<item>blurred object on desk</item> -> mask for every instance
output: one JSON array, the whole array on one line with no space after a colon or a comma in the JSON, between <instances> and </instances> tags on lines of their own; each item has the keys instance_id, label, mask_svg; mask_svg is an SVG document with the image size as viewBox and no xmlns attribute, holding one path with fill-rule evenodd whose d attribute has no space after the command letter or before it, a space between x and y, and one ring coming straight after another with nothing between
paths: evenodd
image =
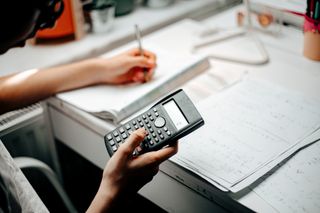
<instances>
[{"instance_id":1,"label":"blurred object on desk","mask_svg":"<svg viewBox=\"0 0 320 213\"><path fill-rule=\"evenodd\" d=\"M312 1L307 1L308 4L307 4L305 17L303 29L304 33L304 50L303 52L304 56L310 59L320 61L320 2L319 0L316 0Z\"/></svg>"},{"instance_id":2,"label":"blurred object on desk","mask_svg":"<svg viewBox=\"0 0 320 213\"><path fill-rule=\"evenodd\" d=\"M268 8L272 9L276 19L281 18L284 23L290 24L296 26L300 28L302 27L304 21L303 16L297 15L297 13L302 13L302 15L305 11L306 5L306 1L304 0L267 0L269 1L263 0L251 0L251 9L256 12L261 13L259 12L263 12L264 8L268 7Z\"/></svg>"},{"instance_id":3,"label":"blurred object on desk","mask_svg":"<svg viewBox=\"0 0 320 213\"><path fill-rule=\"evenodd\" d=\"M255 30L261 31L265 33L269 33L275 35L279 34L281 32L281 28L283 23L282 18L282 13L267 6L261 6L261 10L262 11L258 12L251 10L250 13L251 18L252 22L252 27ZM239 10L236 15L237 21L238 26L242 27L248 25L246 16L248 15L246 11L242 10Z\"/></svg>"},{"instance_id":4,"label":"blurred object on desk","mask_svg":"<svg viewBox=\"0 0 320 213\"><path fill-rule=\"evenodd\" d=\"M85 34L84 25L84 20L83 15L82 6L79 0L63 0L64 4L64 10L60 18L56 22L55 26L50 29L46 29L39 31L36 35L34 42L35 44L40 43L45 43L55 41L63 41L78 40L82 38Z\"/></svg>"},{"instance_id":5,"label":"blurred object on desk","mask_svg":"<svg viewBox=\"0 0 320 213\"><path fill-rule=\"evenodd\" d=\"M173 4L174 0L144 0L144 5L148 6L146 7L155 8L160 8L168 6L172 4Z\"/></svg>"},{"instance_id":6,"label":"blurred object on desk","mask_svg":"<svg viewBox=\"0 0 320 213\"><path fill-rule=\"evenodd\" d=\"M130 13L134 10L135 6L135 1L133 0L115 0L116 5L115 12L115 16L120 16L125 15Z\"/></svg>"},{"instance_id":7,"label":"blurred object on desk","mask_svg":"<svg viewBox=\"0 0 320 213\"><path fill-rule=\"evenodd\" d=\"M101 33L109 31L112 27L114 22L115 14L115 8L116 4L114 1L106 0L97 0L92 3L84 5L84 10L88 15L88 21L90 25L90 29L88 31L95 33Z\"/></svg>"},{"instance_id":8,"label":"blurred object on desk","mask_svg":"<svg viewBox=\"0 0 320 213\"><path fill-rule=\"evenodd\" d=\"M251 13L250 4L249 0L244 0L244 6L246 14L251 14L241 18L245 20L245 24L240 27L237 27L233 29L219 29L214 30L210 29L212 36L205 38L205 36L201 36L201 41L194 44L193 49L193 53L199 53L208 55L211 58L232 62L245 64L256 65L261 65L269 62L269 57L267 52L262 42L258 38L255 34L253 26ZM223 48L219 50L213 48L226 41L232 42L236 41L235 45L232 46L232 51L230 51L230 44L228 48ZM257 54L251 54L250 57L242 57L248 55L242 53L248 52L248 47L234 48L242 46L243 38L247 39L246 43L250 44L251 52L255 51ZM241 52L237 52L236 49L240 50L242 49L245 50ZM207 34L202 32L198 35L202 35ZM242 39L239 43L239 37L242 37ZM206 48L205 52L202 50ZM258 55L260 57L255 57Z\"/></svg>"}]
</instances>

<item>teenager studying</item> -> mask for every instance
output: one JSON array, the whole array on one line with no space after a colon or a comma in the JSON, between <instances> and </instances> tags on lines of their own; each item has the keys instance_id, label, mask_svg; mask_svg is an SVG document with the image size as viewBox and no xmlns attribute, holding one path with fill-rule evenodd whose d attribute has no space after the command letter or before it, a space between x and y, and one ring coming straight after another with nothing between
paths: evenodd
<instances>
[{"instance_id":1,"label":"teenager studying","mask_svg":"<svg viewBox=\"0 0 320 213\"><path fill-rule=\"evenodd\" d=\"M142 56L138 49L132 49L108 59L98 58L94 58L71 64L39 70L31 70L20 73L0 77L0 114L26 106L49 97L57 93L91 85L102 84L123 84L131 82L145 82L144 68L148 70L147 75L152 76L156 63L156 57L154 53L145 50ZM152 179L158 171L159 164L169 158L177 152L177 143L158 151L146 153L135 158L132 157L132 153L135 149L145 137L146 131L142 128L137 130L129 137L128 142L122 145L117 152L109 161L104 170L100 186L96 195L88 209L88 212L107 212L113 210L117 205L117 201L127 196L131 196ZM3 54L12 47L23 46L28 38L33 37L38 30L54 26L55 21L59 16L63 7L63 0L31 0L29 1L21 1L18 8L15 2L9 1L1 3L0 22L1 29L0 40L0 52ZM21 200L12 193L16 188L5 188L7 184L1 184L1 192L9 192L8 202L0 202L0 210L15 209L17 205L21 210L28 210L30 206L33 207L32 211L36 211L42 208L37 205L30 205L30 200ZM1 165L0 176L4 183L8 180L13 181L13 185L17 187L19 186L11 176L8 168L16 167L11 161L1 161ZM0 157L6 159L11 158L4 150ZM23 187L18 190L24 190Z\"/></svg>"}]
</instances>

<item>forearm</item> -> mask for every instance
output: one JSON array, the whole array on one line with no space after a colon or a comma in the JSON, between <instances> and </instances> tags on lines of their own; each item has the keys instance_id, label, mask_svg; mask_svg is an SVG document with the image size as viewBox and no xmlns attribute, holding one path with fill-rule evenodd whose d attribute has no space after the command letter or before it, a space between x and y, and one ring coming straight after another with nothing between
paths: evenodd
<instances>
[{"instance_id":1,"label":"forearm","mask_svg":"<svg viewBox=\"0 0 320 213\"><path fill-rule=\"evenodd\" d=\"M117 204L116 203L119 195L118 194L114 189L113 191L111 186L109 187L103 183L103 180L102 182L97 193L94 198L87 211L87 213L96 213L105 212L103 213L110 212L115 212L113 211L117 208Z\"/></svg>"},{"instance_id":2,"label":"forearm","mask_svg":"<svg viewBox=\"0 0 320 213\"><path fill-rule=\"evenodd\" d=\"M98 76L99 69L93 60L87 60L81 62L57 67L40 70L32 70L0 78L0 114L4 112L25 106L44 99L60 92L82 87L99 83L99 74Z\"/></svg>"}]
</instances>

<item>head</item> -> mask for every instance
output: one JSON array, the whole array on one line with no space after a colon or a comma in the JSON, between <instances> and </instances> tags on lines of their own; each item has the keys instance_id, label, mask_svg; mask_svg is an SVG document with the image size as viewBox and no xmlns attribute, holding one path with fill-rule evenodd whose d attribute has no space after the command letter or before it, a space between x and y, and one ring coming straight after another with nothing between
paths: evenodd
<instances>
[{"instance_id":1,"label":"head","mask_svg":"<svg viewBox=\"0 0 320 213\"><path fill-rule=\"evenodd\" d=\"M13 47L24 46L27 39L34 37L36 33L39 29L43 29L53 27L57 18L61 15L63 8L63 0L22 0L18 1L6 0L0 3L0 54L4 53L9 49Z\"/></svg>"}]
</instances>

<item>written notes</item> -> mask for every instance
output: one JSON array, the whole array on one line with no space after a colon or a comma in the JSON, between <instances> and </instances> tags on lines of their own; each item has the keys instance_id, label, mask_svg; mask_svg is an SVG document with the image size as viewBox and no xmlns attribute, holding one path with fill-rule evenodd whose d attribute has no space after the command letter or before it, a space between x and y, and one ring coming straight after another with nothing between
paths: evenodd
<instances>
[{"instance_id":1,"label":"written notes","mask_svg":"<svg viewBox=\"0 0 320 213\"><path fill-rule=\"evenodd\" d=\"M271 176L267 176L265 180L252 190L256 193L276 209L280 212L320 212L320 141L308 147L294 156L285 163L277 168Z\"/></svg>"},{"instance_id":2,"label":"written notes","mask_svg":"<svg viewBox=\"0 0 320 213\"><path fill-rule=\"evenodd\" d=\"M278 157L294 146L307 136L319 129L320 123L320 102L302 97L274 85L270 85L263 82L251 80L246 80L215 96L212 96L201 103L199 109L205 121L205 126L182 140L179 152L173 159L177 163L190 169L214 184L218 184L229 189L243 181L249 176L257 176L253 179L258 179L262 174L257 172L266 166L271 161L276 162Z\"/></svg>"}]
</instances>

